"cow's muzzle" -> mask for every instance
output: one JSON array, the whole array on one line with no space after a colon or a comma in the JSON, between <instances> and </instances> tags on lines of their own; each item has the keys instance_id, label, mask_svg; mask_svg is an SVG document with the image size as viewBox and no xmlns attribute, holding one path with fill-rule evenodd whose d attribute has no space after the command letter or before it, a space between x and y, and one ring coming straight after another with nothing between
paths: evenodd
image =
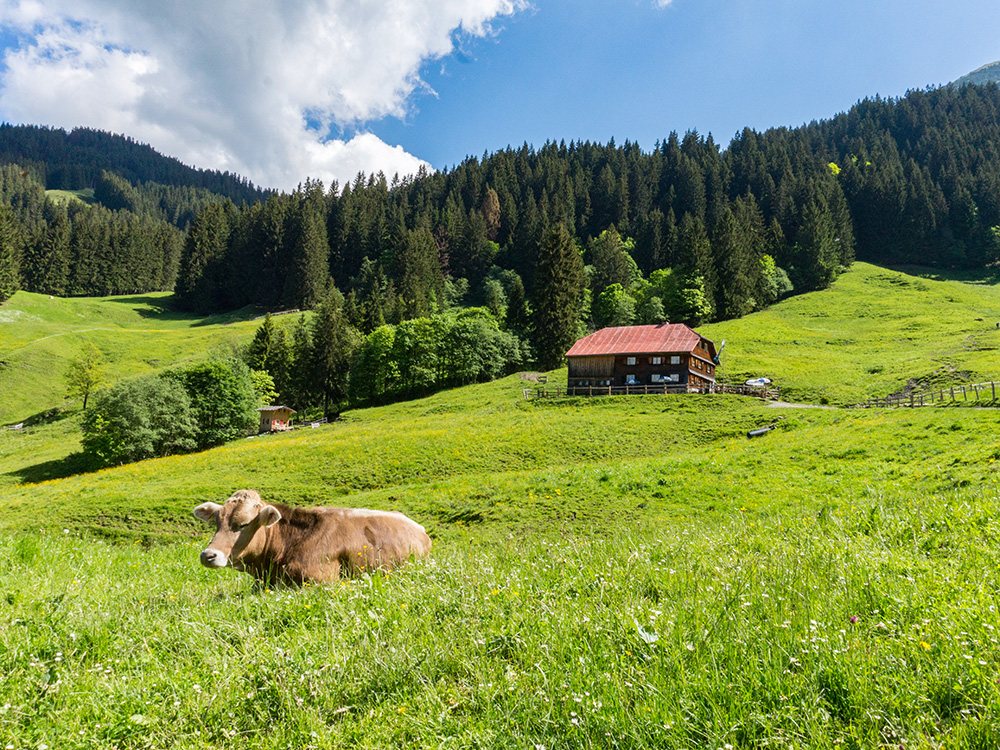
<instances>
[{"instance_id":1,"label":"cow's muzzle","mask_svg":"<svg viewBox=\"0 0 1000 750\"><path fill-rule=\"evenodd\" d=\"M219 550L208 548L200 552L200 561L203 566L211 568L222 568L227 566L228 562L227 556Z\"/></svg>"}]
</instances>

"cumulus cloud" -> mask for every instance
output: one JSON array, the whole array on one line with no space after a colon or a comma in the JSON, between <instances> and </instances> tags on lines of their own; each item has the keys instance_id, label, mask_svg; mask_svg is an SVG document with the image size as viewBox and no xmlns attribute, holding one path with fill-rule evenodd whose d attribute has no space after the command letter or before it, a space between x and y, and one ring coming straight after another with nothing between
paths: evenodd
<instances>
[{"instance_id":1,"label":"cumulus cloud","mask_svg":"<svg viewBox=\"0 0 1000 750\"><path fill-rule=\"evenodd\" d=\"M82 125L125 133L193 165L240 172L263 185L289 189L307 176L345 181L361 170L408 174L425 164L419 158L364 132L365 124L386 117L407 117L415 93L428 89L419 74L422 64L451 54L456 33L480 36L494 33L490 24L525 7L525 0L212 0L0 0L0 26L21 36L22 44L8 49L0 73L0 113L6 121L69 127ZM362 133L349 138L328 137L345 130Z\"/></svg>"}]
</instances>

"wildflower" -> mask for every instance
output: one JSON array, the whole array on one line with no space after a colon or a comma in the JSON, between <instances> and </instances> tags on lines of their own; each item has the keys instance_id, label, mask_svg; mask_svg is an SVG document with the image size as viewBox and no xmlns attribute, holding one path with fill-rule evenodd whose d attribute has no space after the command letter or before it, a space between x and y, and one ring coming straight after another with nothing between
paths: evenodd
<instances>
[{"instance_id":1,"label":"wildflower","mask_svg":"<svg viewBox=\"0 0 1000 750\"><path fill-rule=\"evenodd\" d=\"M856 616L854 616L853 615L849 617L849 621L852 625L853 624L857 623L859 618Z\"/></svg>"},{"instance_id":2,"label":"wildflower","mask_svg":"<svg viewBox=\"0 0 1000 750\"><path fill-rule=\"evenodd\" d=\"M921 640L919 643L920 646L926 650L931 650L931 645L925 641Z\"/></svg>"}]
</instances>

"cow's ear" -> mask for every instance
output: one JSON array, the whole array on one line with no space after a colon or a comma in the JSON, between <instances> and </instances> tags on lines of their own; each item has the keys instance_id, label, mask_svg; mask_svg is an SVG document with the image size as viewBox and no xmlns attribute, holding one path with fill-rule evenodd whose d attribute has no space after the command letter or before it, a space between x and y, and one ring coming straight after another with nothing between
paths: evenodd
<instances>
[{"instance_id":1,"label":"cow's ear","mask_svg":"<svg viewBox=\"0 0 1000 750\"><path fill-rule=\"evenodd\" d=\"M280 511L273 506L265 505L258 514L258 520L261 526L269 527L275 524L282 518Z\"/></svg>"},{"instance_id":2,"label":"cow's ear","mask_svg":"<svg viewBox=\"0 0 1000 750\"><path fill-rule=\"evenodd\" d=\"M194 517L207 523L211 523L215 521L219 511L223 506L213 502L206 502L196 507L193 511Z\"/></svg>"}]
</instances>

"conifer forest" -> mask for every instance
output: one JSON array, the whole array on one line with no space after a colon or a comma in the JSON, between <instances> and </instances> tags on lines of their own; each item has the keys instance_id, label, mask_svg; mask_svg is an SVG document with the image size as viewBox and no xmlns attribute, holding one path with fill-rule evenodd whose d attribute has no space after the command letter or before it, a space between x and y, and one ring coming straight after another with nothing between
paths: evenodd
<instances>
[{"instance_id":1,"label":"conifer forest","mask_svg":"<svg viewBox=\"0 0 1000 750\"><path fill-rule=\"evenodd\" d=\"M333 293L346 321L361 333L460 307L486 308L504 329L532 342L538 362L553 363L582 328L665 321L695 324L743 316L788 295L824 288L857 258L878 264L962 268L984 268L1000 259L1000 95L995 83L914 91L899 99L866 99L833 119L759 133L745 128L724 147L710 135L670 133L649 152L632 143L555 142L504 148L441 171L402 178L360 173L351 183L324 185L306 178L292 194L266 192L232 175L194 171L118 136L3 125L0 134L0 300L20 289L57 295L109 295L173 289L179 308L208 314L252 305L267 310L315 308ZM91 191L88 201L56 201L45 189Z\"/></svg>"}]
</instances>

